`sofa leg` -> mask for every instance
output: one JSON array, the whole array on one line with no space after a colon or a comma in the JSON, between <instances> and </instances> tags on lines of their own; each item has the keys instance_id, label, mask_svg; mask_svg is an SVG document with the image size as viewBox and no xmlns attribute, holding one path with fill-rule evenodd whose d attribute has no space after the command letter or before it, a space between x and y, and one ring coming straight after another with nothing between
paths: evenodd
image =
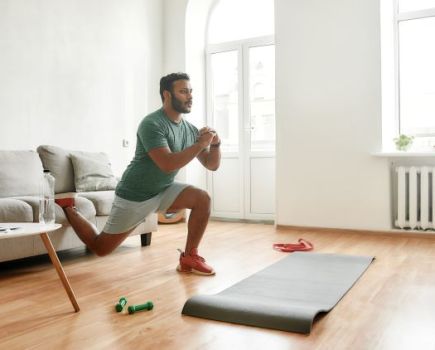
<instances>
[{"instance_id":1,"label":"sofa leg","mask_svg":"<svg viewBox=\"0 0 435 350\"><path fill-rule=\"evenodd\" d=\"M149 246L151 244L152 232L148 232L140 235L141 239L141 246Z\"/></svg>"}]
</instances>

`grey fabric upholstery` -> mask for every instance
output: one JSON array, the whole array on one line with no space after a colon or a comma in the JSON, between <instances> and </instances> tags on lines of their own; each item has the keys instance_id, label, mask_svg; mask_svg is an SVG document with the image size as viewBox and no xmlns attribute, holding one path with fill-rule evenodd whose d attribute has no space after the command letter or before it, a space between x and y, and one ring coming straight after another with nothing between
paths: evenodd
<instances>
[{"instance_id":1,"label":"grey fabric upholstery","mask_svg":"<svg viewBox=\"0 0 435 350\"><path fill-rule=\"evenodd\" d=\"M78 210L84 217L93 222L95 222L96 210L92 202L86 198L82 197L76 197L75 204Z\"/></svg>"},{"instance_id":2,"label":"grey fabric upholstery","mask_svg":"<svg viewBox=\"0 0 435 350\"><path fill-rule=\"evenodd\" d=\"M108 156L104 153L80 152L71 152L71 159L73 166L75 187L77 192L99 191L110 190L114 190L117 184L117 180L113 174Z\"/></svg>"},{"instance_id":3,"label":"grey fabric upholstery","mask_svg":"<svg viewBox=\"0 0 435 350\"><path fill-rule=\"evenodd\" d=\"M17 199L9 198L0 198L0 222L33 222L33 214L32 207L28 204L24 202Z\"/></svg>"},{"instance_id":4,"label":"grey fabric upholstery","mask_svg":"<svg viewBox=\"0 0 435 350\"><path fill-rule=\"evenodd\" d=\"M96 211L91 201L85 198L76 198L75 204L80 213L86 218L92 222L96 221L95 220ZM33 212L33 222L39 222L39 198L34 196L23 196L21 197L15 197L15 199L19 200L28 204ZM55 214L56 222L65 226L70 225L62 208L55 203Z\"/></svg>"},{"instance_id":5,"label":"grey fabric upholstery","mask_svg":"<svg viewBox=\"0 0 435 350\"><path fill-rule=\"evenodd\" d=\"M86 198L93 203L96 209L97 216L106 216L110 214L111 209L112 205L115 195L115 191L100 191L96 192L81 192L78 196Z\"/></svg>"},{"instance_id":6,"label":"grey fabric upholstery","mask_svg":"<svg viewBox=\"0 0 435 350\"><path fill-rule=\"evenodd\" d=\"M39 191L39 186L42 179L43 170L41 162L37 153L33 151L0 151L0 198L11 197L23 195L38 195Z\"/></svg>"},{"instance_id":7,"label":"grey fabric upholstery","mask_svg":"<svg viewBox=\"0 0 435 350\"><path fill-rule=\"evenodd\" d=\"M30 221L37 222L39 221L39 197L35 196L19 196L14 199L24 202L31 207L33 213L32 216L32 220ZM57 222L58 213L57 209L55 212L56 220Z\"/></svg>"},{"instance_id":8,"label":"grey fabric upholstery","mask_svg":"<svg viewBox=\"0 0 435 350\"><path fill-rule=\"evenodd\" d=\"M37 148L37 151L44 167L44 169L48 169L52 174L55 178L55 193L73 192L75 191L73 167L70 157L70 151L64 149L59 147L47 145L42 145Z\"/></svg>"}]
</instances>

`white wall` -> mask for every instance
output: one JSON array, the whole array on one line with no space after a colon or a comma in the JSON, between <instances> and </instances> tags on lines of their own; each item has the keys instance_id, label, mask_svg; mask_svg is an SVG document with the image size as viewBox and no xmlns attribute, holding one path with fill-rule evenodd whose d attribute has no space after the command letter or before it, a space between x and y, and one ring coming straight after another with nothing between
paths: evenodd
<instances>
[{"instance_id":1,"label":"white wall","mask_svg":"<svg viewBox=\"0 0 435 350\"><path fill-rule=\"evenodd\" d=\"M185 60L185 38L186 8L189 0L164 0L163 3L164 24L163 29L163 75L175 72L184 72L186 67Z\"/></svg>"},{"instance_id":2,"label":"white wall","mask_svg":"<svg viewBox=\"0 0 435 350\"><path fill-rule=\"evenodd\" d=\"M160 0L131 0L123 2L115 0L1 0L0 8L0 149L34 149L41 144L50 144L72 149L107 152L110 156L115 173L120 174L131 159L136 141L135 134L138 123L146 114L160 106L158 83L162 69L162 5ZM130 148L122 148L123 138L130 140Z\"/></svg>"},{"instance_id":3,"label":"white wall","mask_svg":"<svg viewBox=\"0 0 435 350\"><path fill-rule=\"evenodd\" d=\"M390 229L389 168L387 160L373 157L370 153L381 149L381 94L379 0L306 0L275 0L276 44L277 186L277 223L284 225L362 229Z\"/></svg>"}]
</instances>

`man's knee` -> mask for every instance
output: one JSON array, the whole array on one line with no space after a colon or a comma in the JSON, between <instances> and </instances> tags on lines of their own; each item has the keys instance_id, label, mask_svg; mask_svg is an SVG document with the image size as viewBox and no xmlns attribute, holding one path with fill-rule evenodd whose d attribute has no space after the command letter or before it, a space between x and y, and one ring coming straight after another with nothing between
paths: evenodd
<instances>
[{"instance_id":1,"label":"man's knee","mask_svg":"<svg viewBox=\"0 0 435 350\"><path fill-rule=\"evenodd\" d=\"M91 249L97 256L102 257L110 254L116 247L110 249L98 247L94 248L96 249Z\"/></svg>"},{"instance_id":2,"label":"man's knee","mask_svg":"<svg viewBox=\"0 0 435 350\"><path fill-rule=\"evenodd\" d=\"M211 198L208 192L204 190L198 190L197 198L197 202L196 204L201 206L202 207L206 208L210 208L211 200Z\"/></svg>"},{"instance_id":3,"label":"man's knee","mask_svg":"<svg viewBox=\"0 0 435 350\"><path fill-rule=\"evenodd\" d=\"M109 254L112 252L128 237L130 231L124 233L118 234L108 234L104 232L97 236L93 243L93 244L90 248L96 255L101 257Z\"/></svg>"},{"instance_id":4,"label":"man's knee","mask_svg":"<svg viewBox=\"0 0 435 350\"><path fill-rule=\"evenodd\" d=\"M100 257L102 257L108 255L112 252L118 247L116 246L110 246L98 244L94 244L94 246L92 247L88 247L93 253Z\"/></svg>"},{"instance_id":5,"label":"man's knee","mask_svg":"<svg viewBox=\"0 0 435 350\"><path fill-rule=\"evenodd\" d=\"M210 196L207 191L197 188L193 186L189 186L181 193L170 207L165 211L168 213L176 212L181 209L187 208L189 209L209 208L210 206L211 200Z\"/></svg>"}]
</instances>

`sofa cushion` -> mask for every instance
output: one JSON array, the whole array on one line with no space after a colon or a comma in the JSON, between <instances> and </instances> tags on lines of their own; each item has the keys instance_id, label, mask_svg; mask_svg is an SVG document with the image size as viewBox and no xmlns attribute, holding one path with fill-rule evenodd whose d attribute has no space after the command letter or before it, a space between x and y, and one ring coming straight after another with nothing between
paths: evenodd
<instances>
[{"instance_id":1,"label":"sofa cushion","mask_svg":"<svg viewBox=\"0 0 435 350\"><path fill-rule=\"evenodd\" d=\"M92 223L96 223L95 222L96 211L94 206L90 200L83 198L75 197L75 206L80 213L81 214ZM61 224L64 226L69 226L70 224L63 210L60 206L56 205L56 222Z\"/></svg>"},{"instance_id":2,"label":"sofa cushion","mask_svg":"<svg viewBox=\"0 0 435 350\"><path fill-rule=\"evenodd\" d=\"M42 180L43 170L41 162L37 153L33 151L0 151L0 198L23 195L38 195L39 191L39 186Z\"/></svg>"},{"instance_id":3,"label":"sofa cushion","mask_svg":"<svg viewBox=\"0 0 435 350\"><path fill-rule=\"evenodd\" d=\"M81 214L87 219L93 223L95 223L96 210L92 202L86 198L80 197L76 197L75 200L75 206L80 213ZM69 223L63 211L60 207L56 205L61 211L64 216L65 220L65 222L58 222L63 224L64 225L69 225Z\"/></svg>"},{"instance_id":4,"label":"sofa cushion","mask_svg":"<svg viewBox=\"0 0 435 350\"><path fill-rule=\"evenodd\" d=\"M17 199L9 198L0 198L0 222L33 222L33 214L32 207L28 204L24 202Z\"/></svg>"},{"instance_id":5,"label":"sofa cushion","mask_svg":"<svg viewBox=\"0 0 435 350\"><path fill-rule=\"evenodd\" d=\"M91 201L85 198L76 198L75 205L80 213L86 218L94 223L95 219L96 211L94 206ZM25 202L26 204L30 206L33 212L33 216L32 218L34 222L39 222L39 198L32 196L23 196L21 197L16 197L15 199ZM55 222L66 226L70 225L62 208L55 203Z\"/></svg>"},{"instance_id":6,"label":"sofa cushion","mask_svg":"<svg viewBox=\"0 0 435 350\"><path fill-rule=\"evenodd\" d=\"M32 211L32 221L35 222L39 222L39 197L37 196L17 196L13 198L15 199L24 202L31 207ZM58 220L59 214L61 217L62 208L55 206L55 214L56 222L59 223Z\"/></svg>"},{"instance_id":7,"label":"sofa cushion","mask_svg":"<svg viewBox=\"0 0 435 350\"><path fill-rule=\"evenodd\" d=\"M76 191L79 192L114 190L117 184L117 180L113 174L108 156L104 153L78 152L71 152L71 159L74 170L74 176Z\"/></svg>"},{"instance_id":8,"label":"sofa cushion","mask_svg":"<svg viewBox=\"0 0 435 350\"><path fill-rule=\"evenodd\" d=\"M115 191L94 191L92 192L83 192L78 195L84 197L90 200L94 205L96 209L96 216L108 216L110 213L114 199L115 195Z\"/></svg>"},{"instance_id":9,"label":"sofa cushion","mask_svg":"<svg viewBox=\"0 0 435 350\"><path fill-rule=\"evenodd\" d=\"M55 193L73 192L75 191L73 166L70 157L70 151L64 149L59 147L47 145L40 145L37 149L43 165L44 165L44 169L48 169L52 174L55 178Z\"/></svg>"}]
</instances>

